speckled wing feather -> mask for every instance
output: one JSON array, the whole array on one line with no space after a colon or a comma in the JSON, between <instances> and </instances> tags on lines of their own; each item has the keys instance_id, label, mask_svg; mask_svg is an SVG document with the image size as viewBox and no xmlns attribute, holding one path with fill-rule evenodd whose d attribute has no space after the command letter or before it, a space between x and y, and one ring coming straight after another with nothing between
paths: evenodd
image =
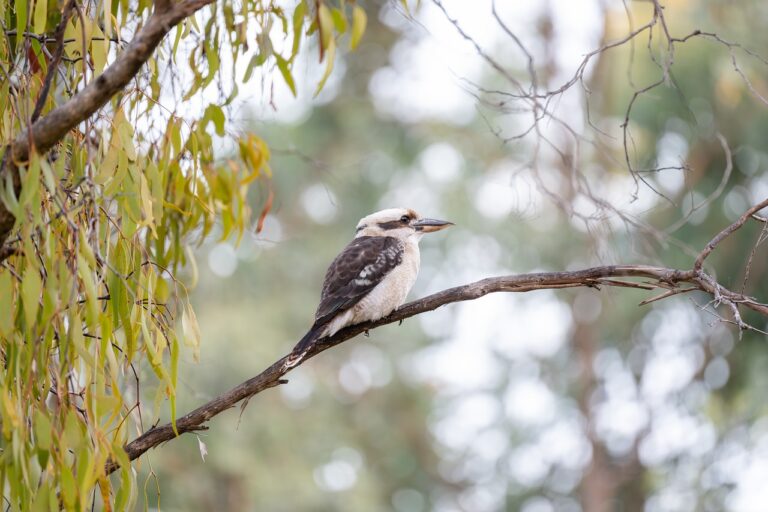
<instances>
[{"instance_id":1,"label":"speckled wing feather","mask_svg":"<svg viewBox=\"0 0 768 512\"><path fill-rule=\"evenodd\" d=\"M333 318L336 314L353 306L383 280L385 276L403 261L403 244L394 237L372 237L362 236L354 239L333 261L326 274L321 296L321 301L316 313L316 325L321 325Z\"/></svg>"}]
</instances>

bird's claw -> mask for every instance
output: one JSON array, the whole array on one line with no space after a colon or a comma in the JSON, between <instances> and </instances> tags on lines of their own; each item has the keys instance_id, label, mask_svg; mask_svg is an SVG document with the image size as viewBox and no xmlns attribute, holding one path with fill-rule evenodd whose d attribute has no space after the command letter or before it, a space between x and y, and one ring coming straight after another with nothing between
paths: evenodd
<instances>
[{"instance_id":1,"label":"bird's claw","mask_svg":"<svg viewBox=\"0 0 768 512\"><path fill-rule=\"evenodd\" d=\"M364 332L364 336L366 337L370 337L370 333L368 329L367 328Z\"/></svg>"},{"instance_id":2,"label":"bird's claw","mask_svg":"<svg viewBox=\"0 0 768 512\"><path fill-rule=\"evenodd\" d=\"M402 325L404 321L404 319L400 319L398 323L398 326Z\"/></svg>"}]
</instances>

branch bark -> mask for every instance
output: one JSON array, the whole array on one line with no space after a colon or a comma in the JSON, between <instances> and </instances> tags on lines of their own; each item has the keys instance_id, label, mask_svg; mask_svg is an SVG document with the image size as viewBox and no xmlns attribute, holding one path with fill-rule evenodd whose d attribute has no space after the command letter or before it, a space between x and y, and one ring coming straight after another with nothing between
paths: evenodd
<instances>
[{"instance_id":1,"label":"branch bark","mask_svg":"<svg viewBox=\"0 0 768 512\"><path fill-rule=\"evenodd\" d=\"M157 47L171 29L184 19L216 0L186 0L175 4L169 1L158 2L152 14L125 49L106 70L65 103L57 107L43 117L35 121L16 138L6 149L0 169L0 183L4 183L5 174L9 172L13 174L13 181L16 195L20 193L21 185L18 175L17 165L27 161L31 151L36 150L40 154L45 153L64 137L70 130L102 108L113 96L121 91L138 73L141 68L151 57ZM0 248L6 240L15 223L14 215L0 201Z\"/></svg>"},{"instance_id":2,"label":"branch bark","mask_svg":"<svg viewBox=\"0 0 768 512\"><path fill-rule=\"evenodd\" d=\"M477 299L491 293L504 292L525 292L534 290L579 287L590 287L598 289L602 286L643 288L662 289L667 291L680 289L680 284L712 295L718 302L742 305L768 316L768 305L760 303L752 298L725 288L701 270L683 270L641 265L616 265L597 267L576 271L535 273L487 278L473 283L445 290L404 305L389 316L378 321L362 323L345 328L332 336L321 340L307 354L300 364L322 352L362 333L380 326L396 322L452 303ZM176 420L177 434L206 429L205 423L215 416L245 400L265 390L287 382L283 377L290 369L285 368L287 354L260 373ZM124 448L130 460L134 460L150 449L177 436L169 423L151 429L129 443ZM106 468L108 475L120 466L116 461L108 461ZM623 281L616 278L643 278L644 282Z\"/></svg>"}]
</instances>

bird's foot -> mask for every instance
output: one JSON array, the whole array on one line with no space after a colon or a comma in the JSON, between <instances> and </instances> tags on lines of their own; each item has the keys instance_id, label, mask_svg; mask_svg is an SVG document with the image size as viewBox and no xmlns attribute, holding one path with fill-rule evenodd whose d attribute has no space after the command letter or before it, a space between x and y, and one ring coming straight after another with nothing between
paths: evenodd
<instances>
[{"instance_id":1,"label":"bird's foot","mask_svg":"<svg viewBox=\"0 0 768 512\"><path fill-rule=\"evenodd\" d=\"M364 332L364 336L366 337L370 337L370 333L368 329L367 328Z\"/></svg>"},{"instance_id":2,"label":"bird's foot","mask_svg":"<svg viewBox=\"0 0 768 512\"><path fill-rule=\"evenodd\" d=\"M401 326L403 324L404 320L405 319L400 319L398 323L398 326Z\"/></svg>"}]
</instances>

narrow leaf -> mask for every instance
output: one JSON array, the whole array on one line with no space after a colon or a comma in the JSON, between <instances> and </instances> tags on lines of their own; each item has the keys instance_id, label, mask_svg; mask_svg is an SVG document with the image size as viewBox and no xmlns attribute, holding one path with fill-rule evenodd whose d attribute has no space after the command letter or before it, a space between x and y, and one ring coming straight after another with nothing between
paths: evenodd
<instances>
[{"instance_id":1,"label":"narrow leaf","mask_svg":"<svg viewBox=\"0 0 768 512\"><path fill-rule=\"evenodd\" d=\"M313 97L317 97L317 96L321 91L334 68L335 52L336 49L335 44L332 39L327 49L326 62L326 67L323 76L318 84Z\"/></svg>"},{"instance_id":2,"label":"narrow leaf","mask_svg":"<svg viewBox=\"0 0 768 512\"><path fill-rule=\"evenodd\" d=\"M290 70L288 61L287 61L280 56L276 54L275 56L278 69L279 69L286 83L290 89L294 97L298 96L297 95L295 83Z\"/></svg>"},{"instance_id":3,"label":"narrow leaf","mask_svg":"<svg viewBox=\"0 0 768 512\"><path fill-rule=\"evenodd\" d=\"M352 50L356 49L364 33L367 23L367 16L364 10L358 6L354 6L353 11L353 17L350 41L350 46Z\"/></svg>"},{"instance_id":4,"label":"narrow leaf","mask_svg":"<svg viewBox=\"0 0 768 512\"><path fill-rule=\"evenodd\" d=\"M319 5L317 18L320 35L320 61L324 60L325 53L329 51L333 40L333 22L330 10L323 4Z\"/></svg>"},{"instance_id":5,"label":"narrow leaf","mask_svg":"<svg viewBox=\"0 0 768 512\"><path fill-rule=\"evenodd\" d=\"M34 11L34 32L41 34L45 32L47 17L47 10L48 0L37 0Z\"/></svg>"}]
</instances>

